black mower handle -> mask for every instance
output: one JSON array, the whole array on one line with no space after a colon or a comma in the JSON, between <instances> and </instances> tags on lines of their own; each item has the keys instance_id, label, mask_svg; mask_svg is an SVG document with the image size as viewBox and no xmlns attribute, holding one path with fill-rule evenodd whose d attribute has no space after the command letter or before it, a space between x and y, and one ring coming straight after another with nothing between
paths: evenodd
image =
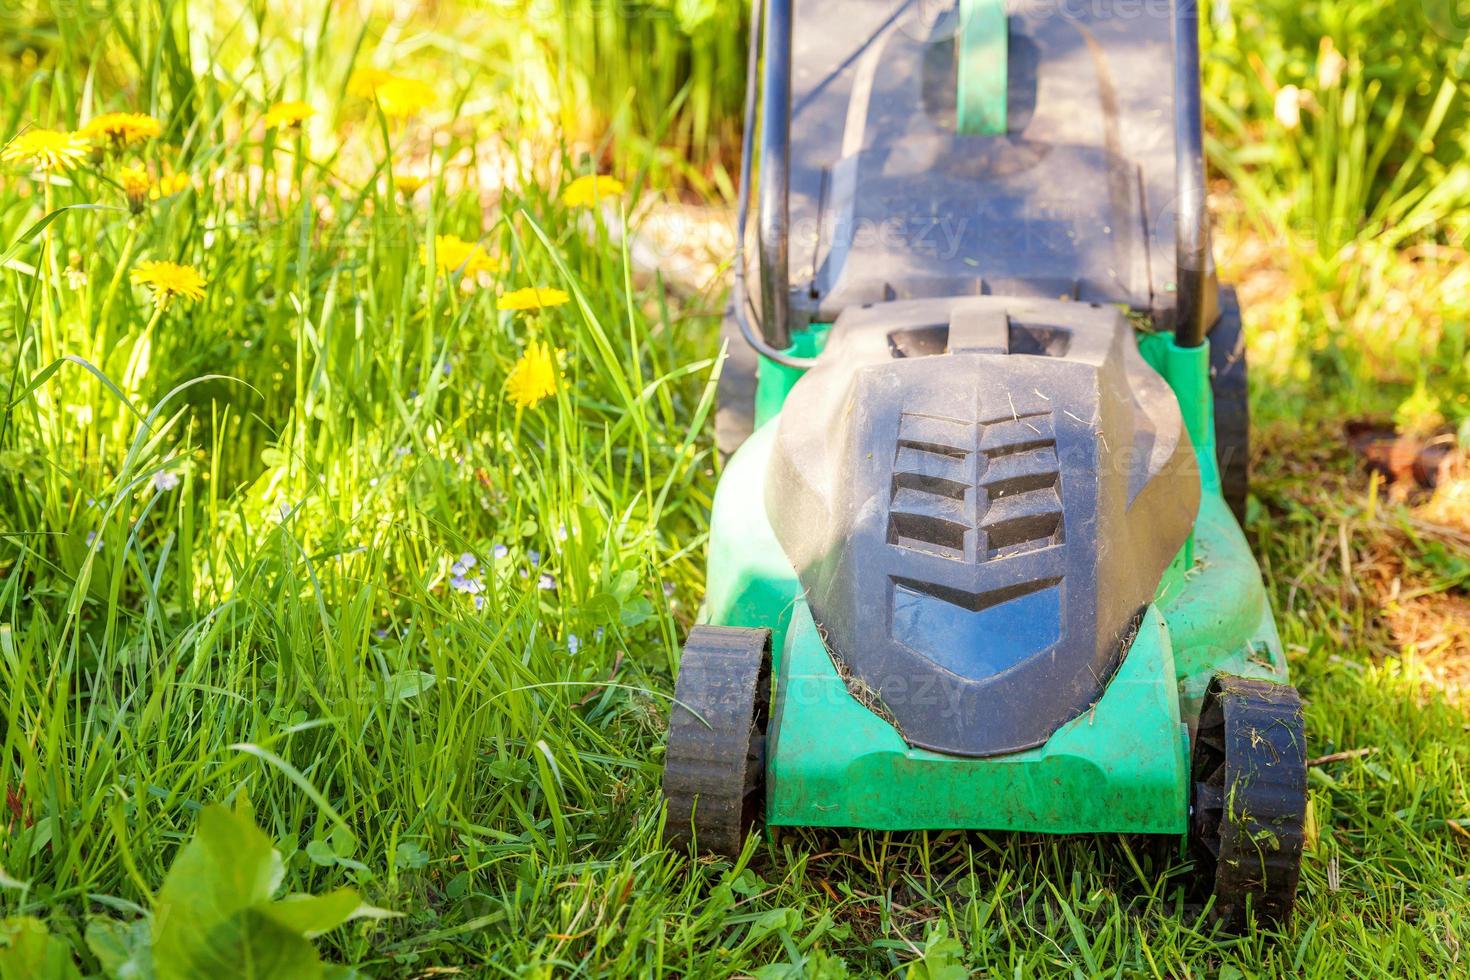
<instances>
[{"instance_id":1,"label":"black mower handle","mask_svg":"<svg viewBox=\"0 0 1470 980\"><path fill-rule=\"evenodd\" d=\"M732 311L744 340L762 356L788 367L808 369L816 359L790 355L789 188L791 103L792 0L752 0L740 176ZM1203 142L1198 0L1174 0L1174 84L1176 188L1176 283L1175 342L1182 347L1197 347L1204 343L1209 241ZM747 286L745 246L751 191L754 134L762 48L765 56L758 242L762 306L758 332L751 323L753 311Z\"/></svg>"},{"instance_id":2,"label":"black mower handle","mask_svg":"<svg viewBox=\"0 0 1470 980\"><path fill-rule=\"evenodd\" d=\"M752 0L740 176L737 210L737 237L731 311L746 342L764 357L790 368L805 369L815 364L815 358L794 356L785 351L790 345L789 298L789 186L791 97L792 0ZM760 152L761 164L758 240L762 310L759 333L751 324L751 304L747 286L745 246L750 203L756 106L760 85L757 71L762 55L762 24L764 28L765 79Z\"/></svg>"},{"instance_id":3,"label":"black mower handle","mask_svg":"<svg viewBox=\"0 0 1470 980\"><path fill-rule=\"evenodd\" d=\"M1174 0L1175 78L1176 236L1176 305L1175 340L1178 347L1199 347L1205 340L1206 269L1209 246L1208 215L1206 201L1202 111L1198 0Z\"/></svg>"}]
</instances>

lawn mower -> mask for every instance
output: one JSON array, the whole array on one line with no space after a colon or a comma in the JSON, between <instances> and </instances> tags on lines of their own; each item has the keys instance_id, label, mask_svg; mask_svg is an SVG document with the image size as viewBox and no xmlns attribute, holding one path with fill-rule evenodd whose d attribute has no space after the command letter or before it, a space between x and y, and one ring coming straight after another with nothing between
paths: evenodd
<instances>
[{"instance_id":1,"label":"lawn mower","mask_svg":"<svg viewBox=\"0 0 1470 980\"><path fill-rule=\"evenodd\" d=\"M1167 835L1189 854L1213 913L1230 928L1286 920L1295 901L1304 831L1306 770L1303 722L1259 570L1240 526L1247 480L1245 367L1238 303L1216 280L1205 200L1197 10L1193 1L1006 4L1005 0L759 0L753 5L735 281L725 330L733 345L720 382L718 441L728 457L713 501L706 598L682 653L663 769L667 840L733 856L759 826ZM745 245L756 155L758 278L747 282Z\"/></svg>"}]
</instances>

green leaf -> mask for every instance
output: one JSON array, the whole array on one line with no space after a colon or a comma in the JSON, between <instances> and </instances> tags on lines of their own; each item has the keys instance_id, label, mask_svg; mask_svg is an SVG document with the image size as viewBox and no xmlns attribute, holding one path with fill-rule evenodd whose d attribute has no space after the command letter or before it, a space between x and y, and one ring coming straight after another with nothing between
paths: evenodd
<instances>
[{"instance_id":1,"label":"green leaf","mask_svg":"<svg viewBox=\"0 0 1470 980\"><path fill-rule=\"evenodd\" d=\"M264 974L238 972L273 957L265 943L276 943L289 962L300 959L299 953L289 955L289 938L282 927L250 914L253 908L268 903L284 877L284 864L268 838L246 817L213 805L202 812L195 838L179 852L156 899L154 937L155 970L160 978L205 976L252 976ZM315 952L301 939L310 960L315 961Z\"/></svg>"},{"instance_id":2,"label":"green leaf","mask_svg":"<svg viewBox=\"0 0 1470 980\"><path fill-rule=\"evenodd\" d=\"M336 964L328 964L324 966L323 980L368 980L367 976L353 967Z\"/></svg>"},{"instance_id":3,"label":"green leaf","mask_svg":"<svg viewBox=\"0 0 1470 980\"><path fill-rule=\"evenodd\" d=\"M964 947L957 939L949 937L946 923L940 921L930 932L925 942L924 950L920 958L910 964L907 973L908 980L966 980L970 975L963 962Z\"/></svg>"},{"instance_id":4,"label":"green leaf","mask_svg":"<svg viewBox=\"0 0 1470 980\"><path fill-rule=\"evenodd\" d=\"M289 895L265 908L265 913L282 926L296 934L312 938L335 928L352 918L362 903L356 891L348 887L319 896L300 894Z\"/></svg>"},{"instance_id":5,"label":"green leaf","mask_svg":"<svg viewBox=\"0 0 1470 980\"><path fill-rule=\"evenodd\" d=\"M769 886L755 871L747 868L738 875L728 881L731 890L744 898L750 898L759 894Z\"/></svg>"},{"instance_id":6,"label":"green leaf","mask_svg":"<svg viewBox=\"0 0 1470 980\"><path fill-rule=\"evenodd\" d=\"M583 603L583 611L589 618L606 621L610 623L617 621L621 603L617 595L610 592L599 592Z\"/></svg>"},{"instance_id":7,"label":"green leaf","mask_svg":"<svg viewBox=\"0 0 1470 980\"><path fill-rule=\"evenodd\" d=\"M398 867L406 869L418 869L428 865L430 858L429 854L420 846L416 843L411 841L401 841L396 848L396 863Z\"/></svg>"},{"instance_id":8,"label":"green leaf","mask_svg":"<svg viewBox=\"0 0 1470 980\"><path fill-rule=\"evenodd\" d=\"M851 975L846 963L843 959L818 948L813 950L798 962L776 963L755 969L752 974L758 980L844 980Z\"/></svg>"},{"instance_id":9,"label":"green leaf","mask_svg":"<svg viewBox=\"0 0 1470 980\"><path fill-rule=\"evenodd\" d=\"M356 837L349 828L344 825L339 825L330 833L329 838L334 854L340 858L351 858L355 852L358 844Z\"/></svg>"},{"instance_id":10,"label":"green leaf","mask_svg":"<svg viewBox=\"0 0 1470 980\"><path fill-rule=\"evenodd\" d=\"M320 980L325 969L309 939L356 917L382 917L389 914L362 904L355 890L344 889L321 896L293 895L277 902L271 900L285 876L282 857L243 809L238 813L213 805L202 812L196 837L180 851L156 899L153 938L154 969L157 980L183 980L206 976L212 980L253 980L286 976L298 980ZM339 860L327 841L316 840L306 847L309 855L315 849L332 862Z\"/></svg>"},{"instance_id":11,"label":"green leaf","mask_svg":"<svg viewBox=\"0 0 1470 980\"><path fill-rule=\"evenodd\" d=\"M620 619L623 626L628 627L637 626L651 618L653 614L652 604L645 598L640 596L634 598L627 602L622 611Z\"/></svg>"},{"instance_id":12,"label":"green leaf","mask_svg":"<svg viewBox=\"0 0 1470 980\"><path fill-rule=\"evenodd\" d=\"M81 980L81 974L74 964L71 949L65 941L50 934L45 925L35 917L18 917L0 920L0 980Z\"/></svg>"},{"instance_id":13,"label":"green leaf","mask_svg":"<svg viewBox=\"0 0 1470 980\"><path fill-rule=\"evenodd\" d=\"M639 585L640 578L637 572L632 570L624 570L618 574L613 587L614 594L621 600L627 600L635 591Z\"/></svg>"},{"instance_id":14,"label":"green leaf","mask_svg":"<svg viewBox=\"0 0 1470 980\"><path fill-rule=\"evenodd\" d=\"M774 933L793 933L801 927L801 915L795 908L782 907L769 910L754 921L746 938L746 943L751 946Z\"/></svg>"},{"instance_id":15,"label":"green leaf","mask_svg":"<svg viewBox=\"0 0 1470 980\"><path fill-rule=\"evenodd\" d=\"M113 980L154 980L149 920L139 919L126 923L98 917L88 924L85 935L87 946L100 963L106 976Z\"/></svg>"},{"instance_id":16,"label":"green leaf","mask_svg":"<svg viewBox=\"0 0 1470 980\"><path fill-rule=\"evenodd\" d=\"M319 866L327 867L336 865L338 859L337 855L330 845L326 841L319 839L314 839L307 844L305 851L309 859Z\"/></svg>"},{"instance_id":17,"label":"green leaf","mask_svg":"<svg viewBox=\"0 0 1470 980\"><path fill-rule=\"evenodd\" d=\"M435 685L437 678L431 673L418 670L411 670L398 673L389 678L385 685L385 698L390 701L401 701L409 699L427 691Z\"/></svg>"}]
</instances>

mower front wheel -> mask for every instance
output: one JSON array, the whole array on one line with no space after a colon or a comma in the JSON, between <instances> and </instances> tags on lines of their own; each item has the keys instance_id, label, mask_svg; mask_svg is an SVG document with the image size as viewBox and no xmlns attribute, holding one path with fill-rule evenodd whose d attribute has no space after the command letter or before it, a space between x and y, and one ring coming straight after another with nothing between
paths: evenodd
<instances>
[{"instance_id":1,"label":"mower front wheel","mask_svg":"<svg viewBox=\"0 0 1470 980\"><path fill-rule=\"evenodd\" d=\"M1301 700L1294 687L1257 679L1217 674L1205 695L1192 752L1190 836L1195 859L1214 895L1214 917L1235 933L1245 929L1249 907L1261 922L1277 925L1288 921L1295 902L1304 837L1307 796L1305 742Z\"/></svg>"},{"instance_id":2,"label":"mower front wheel","mask_svg":"<svg viewBox=\"0 0 1470 980\"><path fill-rule=\"evenodd\" d=\"M770 630L701 625L693 628L684 646L670 719L662 788L668 807L664 836L666 845L681 847L694 843L700 850L738 857L748 833L758 825L764 807L766 731L770 697Z\"/></svg>"}]
</instances>

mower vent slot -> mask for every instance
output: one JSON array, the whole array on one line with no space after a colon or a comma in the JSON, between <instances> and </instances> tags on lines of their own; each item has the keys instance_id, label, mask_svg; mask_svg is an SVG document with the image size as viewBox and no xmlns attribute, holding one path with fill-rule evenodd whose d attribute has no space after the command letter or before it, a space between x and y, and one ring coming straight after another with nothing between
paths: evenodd
<instances>
[{"instance_id":1,"label":"mower vent slot","mask_svg":"<svg viewBox=\"0 0 1470 980\"><path fill-rule=\"evenodd\" d=\"M900 449L907 449L955 460L964 460L970 453L966 450L943 445L912 440L900 440L899 445Z\"/></svg>"},{"instance_id":2,"label":"mower vent slot","mask_svg":"<svg viewBox=\"0 0 1470 980\"><path fill-rule=\"evenodd\" d=\"M1055 435L1050 412L1022 415L1014 415L983 424L984 431L979 448L991 459L1008 454L1039 448L1049 447L1055 455Z\"/></svg>"},{"instance_id":3,"label":"mower vent slot","mask_svg":"<svg viewBox=\"0 0 1470 980\"><path fill-rule=\"evenodd\" d=\"M890 512L890 543L904 547L910 550L934 554L944 557L962 557L964 548L965 526L940 518L910 513Z\"/></svg>"},{"instance_id":4,"label":"mower vent slot","mask_svg":"<svg viewBox=\"0 0 1470 980\"><path fill-rule=\"evenodd\" d=\"M978 484L986 493L985 506L978 523L984 535L983 561L1038 550L1063 542L1063 509L1060 494L1060 468L1051 413L1041 412L1003 418L985 425L980 444L986 463Z\"/></svg>"},{"instance_id":5,"label":"mower vent slot","mask_svg":"<svg viewBox=\"0 0 1470 980\"><path fill-rule=\"evenodd\" d=\"M1010 325L1009 338L1009 350L1011 354L1065 358L1069 352L1072 340L1072 332L1068 329L1045 325L1021 323L1012 321Z\"/></svg>"},{"instance_id":6,"label":"mower vent slot","mask_svg":"<svg viewBox=\"0 0 1470 980\"><path fill-rule=\"evenodd\" d=\"M1011 320L1007 334L1007 352L1012 355L1019 355L1066 358L1073 340L1072 330L1043 324L1033 324ZM891 331L888 336L889 353L892 358L912 358L940 355L950 352L950 328L948 324L932 324Z\"/></svg>"},{"instance_id":7,"label":"mower vent slot","mask_svg":"<svg viewBox=\"0 0 1470 980\"><path fill-rule=\"evenodd\" d=\"M1063 542L1063 511L1060 493L1060 467L1051 412L1029 410L978 423L905 412L900 421L889 504L889 543L908 550L964 561L983 562L1046 548Z\"/></svg>"},{"instance_id":8,"label":"mower vent slot","mask_svg":"<svg viewBox=\"0 0 1470 980\"><path fill-rule=\"evenodd\" d=\"M932 473L902 472L895 475L894 482L895 497L900 490L910 490L957 500L963 500L966 492L969 488L968 484L962 481L952 480Z\"/></svg>"},{"instance_id":9,"label":"mower vent slot","mask_svg":"<svg viewBox=\"0 0 1470 980\"><path fill-rule=\"evenodd\" d=\"M890 355L895 358L923 357L943 354L947 350L949 329L946 323L892 331L888 336Z\"/></svg>"},{"instance_id":10,"label":"mower vent slot","mask_svg":"<svg viewBox=\"0 0 1470 980\"><path fill-rule=\"evenodd\" d=\"M1009 453L991 459L980 484L987 490L991 501L1013 494L1056 487L1059 480L1058 462L1054 447L1041 446Z\"/></svg>"},{"instance_id":11,"label":"mower vent slot","mask_svg":"<svg viewBox=\"0 0 1470 980\"><path fill-rule=\"evenodd\" d=\"M894 486L925 490L959 498L970 484L970 470L965 461L968 454L961 452L935 452L931 448L900 443L894 471Z\"/></svg>"},{"instance_id":12,"label":"mower vent slot","mask_svg":"<svg viewBox=\"0 0 1470 980\"><path fill-rule=\"evenodd\" d=\"M986 558L996 558L1047 547L1060 542L1062 526L1061 501L1053 489L1045 489L1003 498L993 503L980 527L986 534L987 549Z\"/></svg>"},{"instance_id":13,"label":"mower vent slot","mask_svg":"<svg viewBox=\"0 0 1470 980\"><path fill-rule=\"evenodd\" d=\"M959 560L965 557L967 535L973 535L973 458L976 446L975 425L955 419L917 414L904 414L900 420L889 510L889 543L913 551Z\"/></svg>"},{"instance_id":14,"label":"mower vent slot","mask_svg":"<svg viewBox=\"0 0 1470 980\"><path fill-rule=\"evenodd\" d=\"M899 447L905 446L955 458L962 458L977 449L975 423L943 417L910 413L906 413L901 416L898 437Z\"/></svg>"}]
</instances>

